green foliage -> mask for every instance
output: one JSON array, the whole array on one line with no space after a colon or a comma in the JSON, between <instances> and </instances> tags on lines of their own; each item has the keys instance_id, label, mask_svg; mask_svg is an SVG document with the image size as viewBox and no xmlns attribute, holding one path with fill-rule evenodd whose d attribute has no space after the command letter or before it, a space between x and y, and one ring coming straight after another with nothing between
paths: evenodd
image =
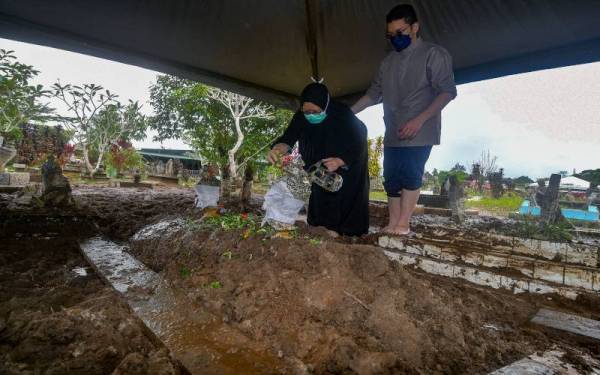
<instances>
[{"instance_id":1,"label":"green foliage","mask_svg":"<svg viewBox=\"0 0 600 375\"><path fill-rule=\"evenodd\" d=\"M383 137L381 136L374 139L368 139L368 169L370 178L375 178L381 176L381 171L380 160L383 155Z\"/></svg>"},{"instance_id":2,"label":"green foliage","mask_svg":"<svg viewBox=\"0 0 600 375\"><path fill-rule=\"evenodd\" d=\"M222 288L222 286L221 282L217 280L218 281L213 281L209 284L208 285L209 288L214 289L218 289Z\"/></svg>"},{"instance_id":3,"label":"green foliage","mask_svg":"<svg viewBox=\"0 0 600 375\"><path fill-rule=\"evenodd\" d=\"M469 176L465 171L461 170L452 170L450 171L439 171L437 175L438 183L441 185L443 185L448 177L452 175L456 177L459 184L462 184L467 178Z\"/></svg>"},{"instance_id":4,"label":"green foliage","mask_svg":"<svg viewBox=\"0 0 600 375\"><path fill-rule=\"evenodd\" d=\"M577 177L583 179L591 183L592 186L600 186L600 168L593 170L585 170L577 174L574 175Z\"/></svg>"},{"instance_id":5,"label":"green foliage","mask_svg":"<svg viewBox=\"0 0 600 375\"><path fill-rule=\"evenodd\" d=\"M319 246L318 245L322 244L322 240L318 238L310 238L309 241L310 244L315 246Z\"/></svg>"},{"instance_id":6,"label":"green foliage","mask_svg":"<svg viewBox=\"0 0 600 375\"><path fill-rule=\"evenodd\" d=\"M370 191L369 195L369 199L371 200L380 201L387 201L387 194L383 191Z\"/></svg>"},{"instance_id":7,"label":"green foliage","mask_svg":"<svg viewBox=\"0 0 600 375\"><path fill-rule=\"evenodd\" d=\"M464 203L466 208L471 208L484 209L484 210L499 214L506 214L517 211L523 201L522 197L515 193L510 192L505 194L499 198L495 198L488 196L484 196L477 200L468 200Z\"/></svg>"},{"instance_id":8,"label":"green foliage","mask_svg":"<svg viewBox=\"0 0 600 375\"><path fill-rule=\"evenodd\" d=\"M522 197L515 193L507 193L500 198L495 198L488 196L483 196L479 201L472 201L468 203L474 205L479 207L490 208L497 208L513 210L517 210L520 206L523 201Z\"/></svg>"},{"instance_id":9,"label":"green foliage","mask_svg":"<svg viewBox=\"0 0 600 375\"><path fill-rule=\"evenodd\" d=\"M187 217L185 221L185 223L184 227L185 227L187 231L194 231L198 230L202 228L202 226L199 222L195 220L191 217Z\"/></svg>"},{"instance_id":10,"label":"green foliage","mask_svg":"<svg viewBox=\"0 0 600 375\"><path fill-rule=\"evenodd\" d=\"M137 169L141 171L144 167L144 163L142 155L129 145L125 147L118 145L112 145L110 151L107 153L105 161L106 170L113 169L118 176L123 170L130 169Z\"/></svg>"},{"instance_id":11,"label":"green foliage","mask_svg":"<svg viewBox=\"0 0 600 375\"><path fill-rule=\"evenodd\" d=\"M45 90L42 85L31 85L30 81L40 73L31 66L19 63L13 51L0 49L0 135L8 139L17 140L23 135L19 126L32 121L42 122L52 118L51 114L55 111L46 104L41 104L40 100L50 96L49 91Z\"/></svg>"},{"instance_id":12,"label":"green foliage","mask_svg":"<svg viewBox=\"0 0 600 375\"><path fill-rule=\"evenodd\" d=\"M162 74L150 88L151 103L154 109L155 115L150 120L150 127L158 133L154 140L161 140L176 138L182 138L194 148L205 162L216 165L221 169L228 163L228 151L233 148L237 139L234 122L230 112L224 105L210 96L210 87L196 82ZM244 135L244 141L235 156L238 163L250 158L251 162L260 161L263 155L260 151L269 145L290 121L292 114L289 110L278 109L274 111L272 118L268 119L250 118L244 119L241 124ZM262 105L257 102L253 105Z\"/></svg>"},{"instance_id":13,"label":"green foliage","mask_svg":"<svg viewBox=\"0 0 600 375\"><path fill-rule=\"evenodd\" d=\"M141 112L141 105L137 102L130 101L125 105L118 103L108 105L100 110L90 121L90 143L101 147L105 145L117 144L118 141L126 141L135 140L140 141L145 138L147 123L145 116Z\"/></svg>"},{"instance_id":14,"label":"green foliage","mask_svg":"<svg viewBox=\"0 0 600 375\"><path fill-rule=\"evenodd\" d=\"M191 270L185 266L182 266L179 271L181 278L186 279L184 278L188 278L191 274Z\"/></svg>"},{"instance_id":15,"label":"green foliage","mask_svg":"<svg viewBox=\"0 0 600 375\"><path fill-rule=\"evenodd\" d=\"M529 238L563 242L572 240L573 237L569 230L570 230L572 226L568 221L563 221L557 224L544 224L535 218L530 216L525 216L517 223L516 235L525 238Z\"/></svg>"},{"instance_id":16,"label":"green foliage","mask_svg":"<svg viewBox=\"0 0 600 375\"><path fill-rule=\"evenodd\" d=\"M213 216L205 218L201 225L205 228L212 229L220 229L228 231L233 230L238 230L242 231L241 238L245 239L253 235L272 236L274 233L274 229L268 226L262 228L260 219L257 215L250 214L227 213L223 215Z\"/></svg>"},{"instance_id":17,"label":"green foliage","mask_svg":"<svg viewBox=\"0 0 600 375\"><path fill-rule=\"evenodd\" d=\"M525 185L530 184L534 182L532 179L527 176L521 176L519 177L514 179L513 181L515 185Z\"/></svg>"},{"instance_id":18,"label":"green foliage","mask_svg":"<svg viewBox=\"0 0 600 375\"><path fill-rule=\"evenodd\" d=\"M71 117L62 117L64 125L73 131L75 142L83 148L85 165L91 177L98 170L108 148L115 144L120 140L143 140L147 126L146 118L141 112L141 106L136 102L130 101L126 104L122 104L117 100L118 96L108 90L104 90L102 86L91 84L86 84L82 86L53 84L54 96L66 104ZM96 158L92 157L93 153L97 154ZM92 160L96 160L93 166Z\"/></svg>"},{"instance_id":19,"label":"green foliage","mask_svg":"<svg viewBox=\"0 0 600 375\"><path fill-rule=\"evenodd\" d=\"M466 172L466 167L460 164L461 163L456 163L454 167L450 170L453 172Z\"/></svg>"}]
</instances>

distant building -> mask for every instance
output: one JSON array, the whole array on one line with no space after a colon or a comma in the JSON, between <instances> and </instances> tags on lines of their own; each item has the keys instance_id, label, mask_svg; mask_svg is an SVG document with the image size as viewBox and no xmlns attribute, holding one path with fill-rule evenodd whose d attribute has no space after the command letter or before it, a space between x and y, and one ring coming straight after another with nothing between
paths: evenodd
<instances>
[{"instance_id":1,"label":"distant building","mask_svg":"<svg viewBox=\"0 0 600 375\"><path fill-rule=\"evenodd\" d=\"M138 151L141 154L148 165L148 172L149 176L168 177L174 178L180 175L186 177L194 175L198 175L202 166L201 159L195 155L193 151L187 150L165 149L157 149L143 148Z\"/></svg>"}]
</instances>

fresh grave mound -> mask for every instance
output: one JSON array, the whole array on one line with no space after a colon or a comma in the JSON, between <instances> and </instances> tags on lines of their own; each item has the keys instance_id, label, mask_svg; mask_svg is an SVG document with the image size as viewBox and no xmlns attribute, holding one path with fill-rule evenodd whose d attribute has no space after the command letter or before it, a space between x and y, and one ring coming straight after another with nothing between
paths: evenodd
<instances>
[{"instance_id":1,"label":"fresh grave mound","mask_svg":"<svg viewBox=\"0 0 600 375\"><path fill-rule=\"evenodd\" d=\"M39 233L17 233L10 237L0 237L0 374L129 374L178 374L182 372L178 363L172 359L167 350L150 335L143 323L132 314L127 306L114 291L104 285L79 253L77 239L63 233L59 235L45 232L43 226L24 225L23 232L35 230ZM70 226L72 233L82 232L82 227Z\"/></svg>"},{"instance_id":2,"label":"fresh grave mound","mask_svg":"<svg viewBox=\"0 0 600 375\"><path fill-rule=\"evenodd\" d=\"M479 373L498 368L535 351L547 349L552 343L546 334L527 325L528 319L538 308L526 299L495 291L472 288L445 279L415 274L392 262L376 247L327 241L301 234L291 239L266 237L252 229L227 230L183 225L177 230L170 229L165 235L133 241L131 250L139 259L158 271L162 271L174 287L182 289L193 299L256 341L266 343L279 355L299 361L316 373Z\"/></svg>"}]
</instances>

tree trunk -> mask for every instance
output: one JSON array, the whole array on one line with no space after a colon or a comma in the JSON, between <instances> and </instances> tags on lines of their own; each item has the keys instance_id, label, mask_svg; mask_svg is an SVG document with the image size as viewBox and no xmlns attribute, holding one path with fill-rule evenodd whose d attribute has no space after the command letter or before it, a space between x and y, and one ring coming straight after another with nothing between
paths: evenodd
<instances>
[{"instance_id":1,"label":"tree trunk","mask_svg":"<svg viewBox=\"0 0 600 375\"><path fill-rule=\"evenodd\" d=\"M236 179L237 177L237 165L235 159L235 155L237 151L238 151L242 144L244 139L244 135L241 129L240 122L240 117L234 117L235 126L237 135L237 140L233 148L228 152L229 166L229 174L231 178Z\"/></svg>"},{"instance_id":2,"label":"tree trunk","mask_svg":"<svg viewBox=\"0 0 600 375\"><path fill-rule=\"evenodd\" d=\"M231 178L229 174L230 170L229 165L222 166L220 172L221 176L220 195L220 202L223 203L229 200L231 196Z\"/></svg>"},{"instance_id":3,"label":"tree trunk","mask_svg":"<svg viewBox=\"0 0 600 375\"><path fill-rule=\"evenodd\" d=\"M96 163L96 166L94 167L92 176L93 178L93 174L95 174L99 169L102 162L103 157L104 153L104 151L99 151L99 154L98 159Z\"/></svg>"},{"instance_id":4,"label":"tree trunk","mask_svg":"<svg viewBox=\"0 0 600 375\"><path fill-rule=\"evenodd\" d=\"M83 150L83 154L85 166L90 177L91 178L93 178L93 166L90 161L89 158L89 153L86 142L82 144Z\"/></svg>"},{"instance_id":5,"label":"tree trunk","mask_svg":"<svg viewBox=\"0 0 600 375\"><path fill-rule=\"evenodd\" d=\"M244 173L244 177L241 194L241 202L244 207L249 206L252 190L254 174L254 169L250 165L246 165Z\"/></svg>"}]
</instances>

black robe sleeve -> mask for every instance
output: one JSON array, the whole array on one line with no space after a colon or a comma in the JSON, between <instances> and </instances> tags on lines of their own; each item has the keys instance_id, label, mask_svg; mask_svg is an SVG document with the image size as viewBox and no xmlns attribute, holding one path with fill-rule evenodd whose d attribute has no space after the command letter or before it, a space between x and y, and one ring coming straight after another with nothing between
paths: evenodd
<instances>
[{"instance_id":1,"label":"black robe sleeve","mask_svg":"<svg viewBox=\"0 0 600 375\"><path fill-rule=\"evenodd\" d=\"M292 118L288 126L281 137L280 137L274 142L272 146L273 146L279 143L283 143L289 146L291 150L299 139L302 131L303 124L303 120L300 116L302 115L300 111L297 111Z\"/></svg>"}]
</instances>

